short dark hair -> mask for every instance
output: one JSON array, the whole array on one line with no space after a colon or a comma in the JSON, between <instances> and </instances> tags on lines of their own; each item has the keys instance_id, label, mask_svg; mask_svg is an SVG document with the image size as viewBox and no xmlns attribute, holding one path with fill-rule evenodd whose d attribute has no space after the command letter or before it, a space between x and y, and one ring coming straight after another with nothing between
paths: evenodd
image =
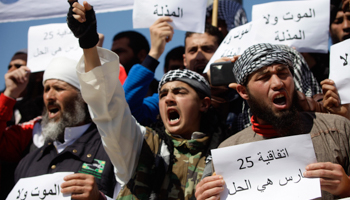
<instances>
[{"instance_id":1,"label":"short dark hair","mask_svg":"<svg viewBox=\"0 0 350 200\"><path fill-rule=\"evenodd\" d=\"M331 0L330 7L330 22L329 26L331 26L331 25L334 21L339 10L340 12L342 9L342 0Z\"/></svg>"},{"instance_id":2,"label":"short dark hair","mask_svg":"<svg viewBox=\"0 0 350 200\"><path fill-rule=\"evenodd\" d=\"M222 33L218 28L213 26L209 24L205 24L205 33L209 34L210 35L215 37L216 39L217 44L220 45L224 38ZM195 34L195 32L186 32L185 37L185 43L184 43L186 47L186 39L189 37L193 34Z\"/></svg>"},{"instance_id":3,"label":"short dark hair","mask_svg":"<svg viewBox=\"0 0 350 200\"><path fill-rule=\"evenodd\" d=\"M174 48L168 52L165 58L165 61L164 68L167 69L169 68L169 62L171 59L174 60L183 60L183 55L185 51L185 50L184 46L179 46Z\"/></svg>"},{"instance_id":4,"label":"short dark hair","mask_svg":"<svg viewBox=\"0 0 350 200\"><path fill-rule=\"evenodd\" d=\"M123 31L125 32L121 32L115 35L113 39L113 42L119 39L124 38L128 38L129 40L129 44L128 46L132 49L134 54L136 55L142 50L146 50L147 54L148 53L150 49L149 44L146 38L141 34L135 31Z\"/></svg>"}]
</instances>

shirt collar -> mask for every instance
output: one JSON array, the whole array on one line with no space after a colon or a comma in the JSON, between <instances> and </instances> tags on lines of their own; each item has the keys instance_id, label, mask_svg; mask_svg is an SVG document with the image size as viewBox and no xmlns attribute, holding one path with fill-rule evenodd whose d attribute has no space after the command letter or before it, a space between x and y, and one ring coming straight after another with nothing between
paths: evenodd
<instances>
[{"instance_id":1,"label":"shirt collar","mask_svg":"<svg viewBox=\"0 0 350 200\"><path fill-rule=\"evenodd\" d=\"M53 143L59 153L63 151L66 147L74 143L77 139L81 137L86 130L88 129L91 124L92 123L89 123L81 126L71 127L66 127L64 133L64 143L62 143L58 141L54 141Z\"/></svg>"}]
</instances>

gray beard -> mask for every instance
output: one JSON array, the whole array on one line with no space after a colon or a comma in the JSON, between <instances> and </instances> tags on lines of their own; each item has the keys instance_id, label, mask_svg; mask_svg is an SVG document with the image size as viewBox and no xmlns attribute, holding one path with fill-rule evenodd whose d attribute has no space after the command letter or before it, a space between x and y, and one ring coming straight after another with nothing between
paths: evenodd
<instances>
[{"instance_id":1,"label":"gray beard","mask_svg":"<svg viewBox=\"0 0 350 200\"><path fill-rule=\"evenodd\" d=\"M45 141L54 141L58 140L61 135L61 138L63 133L64 135L64 131L66 127L73 127L78 125L82 123L87 119L87 115L88 115L85 108L85 104L83 100L80 95L79 95L76 100L75 99L73 104L71 104L65 105L65 111L62 115L62 116L58 122L53 121L53 119L49 119L47 109L44 109L42 121L41 126L42 124L42 133L44 137Z\"/></svg>"}]
</instances>

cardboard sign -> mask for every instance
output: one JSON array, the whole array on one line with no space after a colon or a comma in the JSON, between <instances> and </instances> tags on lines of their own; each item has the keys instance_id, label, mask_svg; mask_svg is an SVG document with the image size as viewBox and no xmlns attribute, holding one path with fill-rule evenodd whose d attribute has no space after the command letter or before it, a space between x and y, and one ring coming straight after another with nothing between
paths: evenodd
<instances>
[{"instance_id":1,"label":"cardboard sign","mask_svg":"<svg viewBox=\"0 0 350 200\"><path fill-rule=\"evenodd\" d=\"M256 35L255 42L258 43L262 43L283 44L294 47L300 52L312 52L327 53L328 51L329 24L330 10L330 0L316 0L314 1L293 1L273 2L264 4L254 5L252 11L252 21L261 21L255 24L260 33Z\"/></svg>"},{"instance_id":2,"label":"cardboard sign","mask_svg":"<svg viewBox=\"0 0 350 200\"><path fill-rule=\"evenodd\" d=\"M78 61L83 54L83 50L79 47L78 39L74 37L73 33L71 32L66 23L59 23L55 24L49 24L37 26L33 26L29 28L28 35L28 60L27 64L32 72L44 71L53 58L59 56L64 56Z\"/></svg>"},{"instance_id":3,"label":"cardboard sign","mask_svg":"<svg viewBox=\"0 0 350 200\"><path fill-rule=\"evenodd\" d=\"M238 145L212 150L213 160L216 174L223 176L226 184L226 188L221 194L221 199L234 199L236 200L243 199L303 199L307 200L319 197L321 197L320 181L319 178L306 178L301 174L305 171L305 167L309 164L317 162L311 138L309 134L278 138Z\"/></svg>"},{"instance_id":4,"label":"cardboard sign","mask_svg":"<svg viewBox=\"0 0 350 200\"><path fill-rule=\"evenodd\" d=\"M134 0L133 19L133 28L148 28L159 18L163 16L170 16L174 22L170 23L173 27L175 29L200 33L204 33L205 27L205 22L206 6L207 2L202 0L190 0L192 1L184 0Z\"/></svg>"}]
</instances>

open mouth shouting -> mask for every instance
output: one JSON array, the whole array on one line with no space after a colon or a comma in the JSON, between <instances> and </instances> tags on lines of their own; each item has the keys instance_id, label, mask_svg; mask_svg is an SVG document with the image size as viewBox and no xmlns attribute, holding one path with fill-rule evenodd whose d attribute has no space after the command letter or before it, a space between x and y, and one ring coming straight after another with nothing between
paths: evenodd
<instances>
[{"instance_id":1,"label":"open mouth shouting","mask_svg":"<svg viewBox=\"0 0 350 200\"><path fill-rule=\"evenodd\" d=\"M273 98L273 102L274 106L278 109L286 109L287 105L287 99L285 95L285 94L280 93L276 95Z\"/></svg>"},{"instance_id":2,"label":"open mouth shouting","mask_svg":"<svg viewBox=\"0 0 350 200\"><path fill-rule=\"evenodd\" d=\"M54 103L50 105L49 104L47 108L48 112L48 116L50 120L51 119L57 118L60 112L59 113L60 109L60 106L58 104Z\"/></svg>"},{"instance_id":3,"label":"open mouth shouting","mask_svg":"<svg viewBox=\"0 0 350 200\"><path fill-rule=\"evenodd\" d=\"M180 116L177 110L173 109L169 110L168 111L168 115L169 123L170 125L174 125L178 123L180 119Z\"/></svg>"}]
</instances>

